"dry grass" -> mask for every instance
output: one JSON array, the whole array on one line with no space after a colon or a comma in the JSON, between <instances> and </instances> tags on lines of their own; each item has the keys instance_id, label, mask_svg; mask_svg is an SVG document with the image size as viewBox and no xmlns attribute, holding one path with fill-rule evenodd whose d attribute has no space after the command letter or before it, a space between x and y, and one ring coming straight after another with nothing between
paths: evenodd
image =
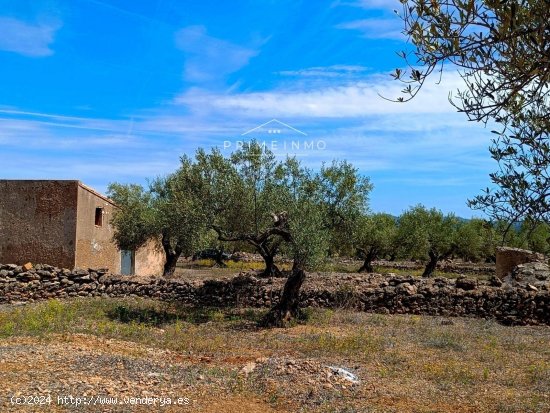
<instances>
[{"instance_id":1,"label":"dry grass","mask_svg":"<svg viewBox=\"0 0 550 413\"><path fill-rule=\"evenodd\" d=\"M231 276L238 272L259 271L263 270L265 266L263 262L225 261L227 268L217 268L214 260L208 259L201 259L201 260L182 262L178 264L175 275L182 278L200 280L215 278L221 278ZM355 262L345 263L335 260L324 262L324 264L317 270L322 273L343 273L356 274L361 265L359 261ZM401 269L388 266L374 266L374 272L381 274L393 273L397 275L411 275L419 277L423 274L423 269ZM436 270L432 277L458 278L461 274ZM291 263L285 262L276 263L282 271L287 271L291 269ZM475 275L481 279L488 279L490 275Z\"/></svg>"},{"instance_id":2,"label":"dry grass","mask_svg":"<svg viewBox=\"0 0 550 413\"><path fill-rule=\"evenodd\" d=\"M0 346L5 346L21 337L49 346L63 338L68 340L77 333L134 343L127 347L134 357L150 357L140 346L171 352L200 366L203 376L224 377L207 385L207 389L238 398L252 394L265 405L264 411L347 412L550 412L550 329L546 327L506 327L491 321L429 317L368 314L339 310L307 309L303 320L292 328L267 330L256 329L255 323L263 311L247 309L192 309L146 300L85 299L64 302L52 301L15 308L5 308L0 311ZM294 380L282 379L269 369L263 369L245 380L235 373L248 362L259 357L309 359L353 369L363 381L359 386L345 389L319 388L315 383L316 377L298 377Z\"/></svg>"}]
</instances>

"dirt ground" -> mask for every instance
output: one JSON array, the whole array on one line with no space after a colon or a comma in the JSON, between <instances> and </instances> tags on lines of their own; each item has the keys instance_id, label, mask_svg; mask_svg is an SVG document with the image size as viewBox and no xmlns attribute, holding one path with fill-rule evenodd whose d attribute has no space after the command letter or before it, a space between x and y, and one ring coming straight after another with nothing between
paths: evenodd
<instances>
[{"instance_id":1,"label":"dirt ground","mask_svg":"<svg viewBox=\"0 0 550 413\"><path fill-rule=\"evenodd\" d=\"M85 334L51 335L46 340L27 337L1 341L0 348L0 387L3 393L2 412L22 412L26 411L61 412L69 411L90 412L144 412L153 411L176 412L184 411L205 412L275 412L268 404L253 395L232 394L224 389L222 376L219 380L213 375L208 375L209 363L200 357L184 357L176 352L147 347L133 342L110 339ZM23 398L30 396L43 396L38 405L12 404L13 396L20 398L19 403L31 402ZM230 360L221 360L215 368L232 367L237 362Z\"/></svg>"},{"instance_id":2,"label":"dirt ground","mask_svg":"<svg viewBox=\"0 0 550 413\"><path fill-rule=\"evenodd\" d=\"M0 412L7 412L261 412L423 412L519 413L550 412L550 329L546 327L506 327L491 321L470 319L370 314L339 310L308 309L300 322L287 329L260 329L255 325L264 310L244 309L206 309L178 308L166 303L137 299L76 299L65 301L52 301L19 306L5 306L0 309ZM342 368L356 376L356 382L338 370Z\"/></svg>"}]
</instances>

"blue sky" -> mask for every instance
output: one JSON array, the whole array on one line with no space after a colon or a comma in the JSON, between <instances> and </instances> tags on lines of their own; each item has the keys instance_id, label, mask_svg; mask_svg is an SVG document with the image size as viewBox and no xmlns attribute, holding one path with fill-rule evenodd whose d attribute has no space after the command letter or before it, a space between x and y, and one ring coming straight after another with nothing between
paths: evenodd
<instances>
[{"instance_id":1,"label":"blue sky","mask_svg":"<svg viewBox=\"0 0 550 413\"><path fill-rule=\"evenodd\" d=\"M109 182L145 183L147 178L174 171L182 154L191 154L199 147L218 146L228 153L250 135L242 134L271 120L279 120L254 131L278 155L295 154L314 169L333 159L348 159L370 177L375 188L371 196L371 209L398 214L413 204L421 203L466 217L475 215L465 203L489 184L488 174L495 166L488 153L490 130L469 122L448 103L448 94L462 85L458 74L448 70L438 85L434 77L415 100L407 104L390 103L379 96L398 97L401 86L388 75L394 68L404 66L395 53L407 47L393 9L399 7L398 0L235 0L230 2L177 0L133 1L128 0L16 1L0 0L0 179L77 179L104 192Z\"/></svg>"}]
</instances>

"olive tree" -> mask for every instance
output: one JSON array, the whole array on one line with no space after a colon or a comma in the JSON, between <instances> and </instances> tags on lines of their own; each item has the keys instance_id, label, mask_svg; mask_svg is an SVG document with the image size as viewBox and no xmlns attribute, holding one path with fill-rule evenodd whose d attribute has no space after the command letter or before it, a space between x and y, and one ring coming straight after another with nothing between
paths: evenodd
<instances>
[{"instance_id":1,"label":"olive tree","mask_svg":"<svg viewBox=\"0 0 550 413\"><path fill-rule=\"evenodd\" d=\"M114 212L113 216L110 222L114 229L114 240L120 250L134 250L142 246L152 237L158 235L155 221L156 217L154 205L154 199L150 191L146 190L142 185L111 183L108 188L107 194L118 207Z\"/></svg>"},{"instance_id":2,"label":"olive tree","mask_svg":"<svg viewBox=\"0 0 550 413\"><path fill-rule=\"evenodd\" d=\"M112 222L115 229L114 234L114 239L119 248L135 250L152 238L159 238L165 254L165 260L163 276L173 276L179 258L182 254L191 255L201 244L205 230L204 212L200 200L188 195L191 191L181 192L177 174L171 174L166 177L154 179L147 190L137 185L110 184L108 194L119 207L115 212Z\"/></svg>"},{"instance_id":3,"label":"olive tree","mask_svg":"<svg viewBox=\"0 0 550 413\"><path fill-rule=\"evenodd\" d=\"M485 250L490 240L486 239L492 235L490 231L491 225L487 221L480 219L471 219L460 223L457 230L455 245L456 243L456 255L466 261L478 262L486 258L487 251Z\"/></svg>"},{"instance_id":4,"label":"olive tree","mask_svg":"<svg viewBox=\"0 0 550 413\"><path fill-rule=\"evenodd\" d=\"M533 222L528 219L522 222L519 232L519 235L522 239L524 243L524 247L536 252L546 254L550 254L550 225L544 222Z\"/></svg>"},{"instance_id":5,"label":"olive tree","mask_svg":"<svg viewBox=\"0 0 550 413\"><path fill-rule=\"evenodd\" d=\"M363 177L348 162L334 162L329 166L323 167L320 172L316 173L304 167L294 158L289 158L280 166L276 186L283 196L285 211L278 215L272 230L284 240L284 250L293 260L292 270L285 284L280 301L266 315L260 323L265 326L283 326L299 312L299 294L306 277L306 271L316 268L326 257L330 243L334 236L334 231L346 225L346 221L367 210L368 196L371 186L367 178Z\"/></svg>"},{"instance_id":6,"label":"olive tree","mask_svg":"<svg viewBox=\"0 0 550 413\"><path fill-rule=\"evenodd\" d=\"M373 186L368 177L359 174L358 169L348 162L335 160L330 164L323 164L317 177L319 188L320 200L326 219L325 226L330 229L330 240L328 254L332 255L336 252L345 252L354 248L353 235L361 217L368 213L368 195L372 190Z\"/></svg>"},{"instance_id":7,"label":"olive tree","mask_svg":"<svg viewBox=\"0 0 550 413\"><path fill-rule=\"evenodd\" d=\"M371 188L368 178L362 176L348 162L334 162L316 172L302 166L296 158L288 158L284 161L276 161L272 153L253 141L227 158L217 148L208 153L202 149L197 150L194 158L182 156L180 169L167 177L155 180L148 191L135 189L136 207L122 209L121 214L134 210L133 218L122 215L118 218L121 223L133 222L147 227L147 234L160 234L167 254L165 273L169 274L180 254L185 251L191 252L215 230L217 240L223 242L246 242L255 247L266 262L266 271L270 274L278 271L272 259L280 249L293 260L293 266L284 287L281 298L261 322L266 326L283 326L299 313L299 295L307 270L314 268L326 257L329 244L335 232L349 226L348 222L367 210L368 194ZM124 187L115 185L112 190L113 197L123 199L119 194ZM120 233L127 231L121 225Z\"/></svg>"},{"instance_id":8,"label":"olive tree","mask_svg":"<svg viewBox=\"0 0 550 413\"><path fill-rule=\"evenodd\" d=\"M263 145L253 140L242 145L240 149L231 154L230 159L240 182L241 191L235 194L240 199L232 205L238 208L238 213L232 215L230 219L226 219L223 226L217 228L220 239L236 242L243 241L251 245L261 256L265 263L264 276L280 276L281 272L275 263L275 258L283 241L279 235L272 233L268 230L277 218L276 213L284 209L282 193L275 183L277 177L279 164L276 160L274 154Z\"/></svg>"},{"instance_id":9,"label":"olive tree","mask_svg":"<svg viewBox=\"0 0 550 413\"><path fill-rule=\"evenodd\" d=\"M279 327L284 326L299 313L299 294L306 277L306 271L316 267L325 257L330 238L330 233L326 223L325 209L321 206L318 181L314 177L313 172L301 166L295 158L288 158L279 168L278 181L277 186L282 192L285 203L285 210L277 214L270 231L283 239L285 243L283 247L285 253L292 258L293 264L291 272L287 279L279 302L265 315L260 324L267 327Z\"/></svg>"},{"instance_id":10,"label":"olive tree","mask_svg":"<svg viewBox=\"0 0 550 413\"><path fill-rule=\"evenodd\" d=\"M208 216L208 226L216 232L218 241L236 243L246 243L264 258L265 268L261 275L276 276L282 274L274 261L283 241L281 236L271 231L277 213L283 210L282 192L275 184L279 166L272 153L256 141L251 141L227 157L215 148L209 154L200 148L197 152L195 164L196 176L202 177L203 182L198 187L197 197L201 198Z\"/></svg>"},{"instance_id":11,"label":"olive tree","mask_svg":"<svg viewBox=\"0 0 550 413\"><path fill-rule=\"evenodd\" d=\"M410 70L395 69L394 77L405 83L404 94L397 101L407 101L417 95L428 78L435 72L442 73L445 66L458 69L465 86L451 99L451 103L471 120L499 126L490 148L491 155L498 163L498 170L490 176L495 188L486 188L482 194L469 201L470 207L484 210L492 220L508 220L507 231L514 224L528 217L536 221L550 222L550 179L549 175L550 145L549 139L550 121L548 114L550 110L550 72L548 44L550 44L550 9L548 0L400 0L403 7L399 12L404 24L404 33L413 45L412 50L400 52Z\"/></svg>"},{"instance_id":12,"label":"olive tree","mask_svg":"<svg viewBox=\"0 0 550 413\"><path fill-rule=\"evenodd\" d=\"M353 232L352 241L359 255L364 261L358 272L364 272L373 273L372 260L392 254L395 247L395 241L397 234L397 225L395 217L389 214L380 213L369 215L363 215L357 220L357 224Z\"/></svg>"},{"instance_id":13,"label":"olive tree","mask_svg":"<svg viewBox=\"0 0 550 413\"><path fill-rule=\"evenodd\" d=\"M414 257L425 259L427 258L427 263L423 275L425 278L431 276L435 270L438 262L451 256L456 250L456 244L457 232L459 225L459 221L454 215L450 214L445 215L440 211L434 208L428 209L421 205L417 205L403 213L399 218L398 235L397 235L399 242L404 250Z\"/></svg>"}]
</instances>

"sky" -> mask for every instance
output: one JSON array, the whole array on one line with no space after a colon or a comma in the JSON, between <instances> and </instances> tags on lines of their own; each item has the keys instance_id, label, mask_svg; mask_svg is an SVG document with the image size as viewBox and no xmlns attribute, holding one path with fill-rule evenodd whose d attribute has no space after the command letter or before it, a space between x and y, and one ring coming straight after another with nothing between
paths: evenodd
<instances>
[{"instance_id":1,"label":"sky","mask_svg":"<svg viewBox=\"0 0 550 413\"><path fill-rule=\"evenodd\" d=\"M0 0L0 179L78 179L104 193L110 182L146 184L148 179L175 171L183 154L193 155L197 148L219 147L227 155L248 139L260 140L280 158L296 154L306 166L316 169L334 159L349 161L372 180L371 210L396 214L419 203L467 218L481 214L468 208L465 202L490 185L489 174L496 166L489 156L490 130L479 124L469 122L448 102L448 97L463 86L460 76L449 66L440 78L430 79L415 100L404 104L389 101L398 97L403 86L391 78L390 73L405 64L395 53L410 48L401 32L401 22L393 10L401 8L398 0L136 0Z\"/></svg>"}]
</instances>

